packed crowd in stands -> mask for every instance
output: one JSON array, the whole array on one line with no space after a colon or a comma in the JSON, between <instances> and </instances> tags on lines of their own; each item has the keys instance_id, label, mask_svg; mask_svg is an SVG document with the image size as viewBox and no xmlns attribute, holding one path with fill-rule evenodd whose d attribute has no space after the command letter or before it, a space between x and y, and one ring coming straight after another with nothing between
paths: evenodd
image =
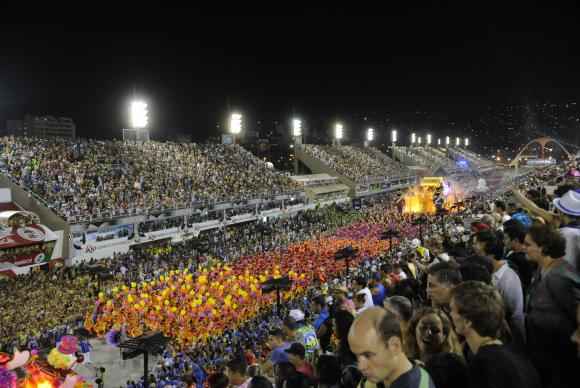
<instances>
[{"instance_id":1,"label":"packed crowd in stands","mask_svg":"<svg viewBox=\"0 0 580 388\"><path fill-rule=\"evenodd\" d=\"M238 145L158 143L160 142L135 143L112 141L26 138L22 137L2 137L0 141L0 170L18 184L36 194L60 215L68 219L83 217L101 218L110 215L138 214L153 210L191 207L197 203L208 201L216 202L249 199L297 190L297 186L287 177L272 170L263 162Z\"/></svg>"},{"instance_id":2,"label":"packed crowd in stands","mask_svg":"<svg viewBox=\"0 0 580 388\"><path fill-rule=\"evenodd\" d=\"M135 251L100 262L112 278L102 283L94 278L53 273L19 278L0 285L11 300L0 316L4 344L27 346L52 326L57 330L81 301L95 299L77 310L85 315L85 327L100 335L136 335L148 328L158 328L172 339L148 380L151 387L198 387L285 388L300 387L345 388L381 386L398 388L511 387L575 387L575 372L580 360L580 183L576 176L577 166L551 168L528 176L507 191L474 199L464 212L424 217L399 214L395 196L369 201L360 212L333 207L304 212L290 219L242 225L204 233L199 238L182 244ZM261 293L259 284L270 276L289 276L294 283L282 296L282 308L278 312L273 294ZM43 312L55 289L43 290L57 279L63 308ZM33 301L39 308L18 310L23 316L12 324L3 312L32 304L29 295L37 290ZM33 330L27 328L39 313L44 322ZM126 387L141 388L145 381L127 381ZM240 307L241 321L227 319ZM191 325L190 317L198 317L204 325ZM120 386L126 382L112 381L106 386ZM213 327L212 313L221 326ZM226 281L236 293L223 288ZM187 336L181 335L181 330L192 330ZM91 270L77 267L79 274Z\"/></svg>"},{"instance_id":3,"label":"packed crowd in stands","mask_svg":"<svg viewBox=\"0 0 580 388\"><path fill-rule=\"evenodd\" d=\"M391 176L400 176L406 174L406 169L396 162L392 160L385 155L377 156L378 150L370 151L359 147L351 146L336 146L307 144L303 146L306 152L318 159L340 174L347 177L358 183L362 183L371 179L386 179Z\"/></svg>"}]
</instances>

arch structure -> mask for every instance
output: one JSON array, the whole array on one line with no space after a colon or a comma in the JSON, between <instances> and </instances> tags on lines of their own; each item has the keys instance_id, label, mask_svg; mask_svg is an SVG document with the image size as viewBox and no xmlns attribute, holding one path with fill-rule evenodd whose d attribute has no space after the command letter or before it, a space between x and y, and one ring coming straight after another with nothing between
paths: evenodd
<instances>
[{"instance_id":1,"label":"arch structure","mask_svg":"<svg viewBox=\"0 0 580 388\"><path fill-rule=\"evenodd\" d=\"M557 140L553 138L549 137L541 137L531 141L524 146L519 152L513 160L511 161L510 166L517 166L525 152L531 145L536 144L540 145L540 154L542 159L544 159L545 153L545 148L548 143L554 143L560 147L563 151L566 156L571 160L573 159L573 155L567 151L565 147Z\"/></svg>"}]
</instances>

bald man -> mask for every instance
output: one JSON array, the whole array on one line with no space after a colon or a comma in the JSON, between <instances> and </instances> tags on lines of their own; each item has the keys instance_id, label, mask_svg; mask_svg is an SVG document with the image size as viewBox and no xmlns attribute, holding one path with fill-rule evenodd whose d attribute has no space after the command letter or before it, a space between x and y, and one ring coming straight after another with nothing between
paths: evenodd
<instances>
[{"instance_id":1,"label":"bald man","mask_svg":"<svg viewBox=\"0 0 580 388\"><path fill-rule=\"evenodd\" d=\"M348 341L352 351L357 356L358 368L367 380L378 385L382 383L387 388L436 388L426 370L412 364L403 352L402 335L399 321L396 315L379 307L374 307L365 310L356 318L349 331Z\"/></svg>"}]
</instances>

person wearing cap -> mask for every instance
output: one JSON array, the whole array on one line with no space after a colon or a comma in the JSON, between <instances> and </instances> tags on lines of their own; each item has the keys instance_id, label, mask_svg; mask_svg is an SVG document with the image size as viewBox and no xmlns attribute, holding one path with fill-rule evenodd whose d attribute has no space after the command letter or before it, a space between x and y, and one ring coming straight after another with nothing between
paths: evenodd
<instances>
[{"instance_id":1,"label":"person wearing cap","mask_svg":"<svg viewBox=\"0 0 580 388\"><path fill-rule=\"evenodd\" d=\"M314 327L306 322L304 313L298 309L294 309L289 311L289 317L294 321L294 325L289 327L292 331L294 335L294 341L304 345L306 352L306 358L309 360L314 360L320 351L320 345Z\"/></svg>"},{"instance_id":2,"label":"person wearing cap","mask_svg":"<svg viewBox=\"0 0 580 388\"><path fill-rule=\"evenodd\" d=\"M580 193L570 190L560 198L556 198L553 202L555 208L560 214L561 224L560 231L566 242L566 253L563 259L574 267L577 271L580 270Z\"/></svg>"},{"instance_id":3,"label":"person wearing cap","mask_svg":"<svg viewBox=\"0 0 580 388\"><path fill-rule=\"evenodd\" d=\"M300 343L295 342L290 345L290 347L285 350L286 355L287 354L289 361L296 369L296 371L303 374L307 377L312 380L314 379L314 370L311 364L305 359L306 355L306 350L304 346Z\"/></svg>"},{"instance_id":4,"label":"person wearing cap","mask_svg":"<svg viewBox=\"0 0 580 388\"><path fill-rule=\"evenodd\" d=\"M416 238L411 241L411 247L418 255L420 260L422 261L426 261L428 262L430 258L430 253L428 249L421 245L421 241Z\"/></svg>"}]
</instances>

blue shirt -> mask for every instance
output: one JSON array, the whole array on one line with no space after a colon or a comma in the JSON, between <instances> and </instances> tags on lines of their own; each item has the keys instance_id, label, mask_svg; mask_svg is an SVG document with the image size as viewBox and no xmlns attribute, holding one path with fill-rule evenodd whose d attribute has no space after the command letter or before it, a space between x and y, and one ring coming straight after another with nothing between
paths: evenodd
<instances>
[{"instance_id":1,"label":"blue shirt","mask_svg":"<svg viewBox=\"0 0 580 388\"><path fill-rule=\"evenodd\" d=\"M290 343L284 343L284 344L277 348L273 349L270 355L270 361L275 365L284 362L289 362L288 355L288 354L284 351L290 347Z\"/></svg>"},{"instance_id":2,"label":"blue shirt","mask_svg":"<svg viewBox=\"0 0 580 388\"><path fill-rule=\"evenodd\" d=\"M318 330L323 323L328 319L329 315L329 313L328 308L324 308L318 316L315 321L314 324L315 329Z\"/></svg>"},{"instance_id":3,"label":"blue shirt","mask_svg":"<svg viewBox=\"0 0 580 388\"><path fill-rule=\"evenodd\" d=\"M375 306L382 306L384 300L386 296L386 291L384 286L380 283L378 283L373 289L378 290L378 294L373 294L372 296L373 302Z\"/></svg>"}]
</instances>

